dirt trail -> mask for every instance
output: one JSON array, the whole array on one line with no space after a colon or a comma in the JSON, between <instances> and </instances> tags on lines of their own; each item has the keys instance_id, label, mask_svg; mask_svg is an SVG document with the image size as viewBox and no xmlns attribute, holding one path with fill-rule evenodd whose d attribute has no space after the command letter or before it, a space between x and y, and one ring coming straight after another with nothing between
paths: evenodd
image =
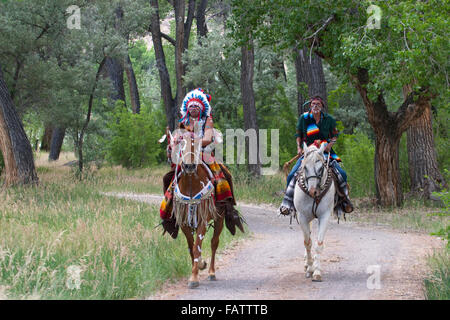
<instances>
[{"instance_id":1,"label":"dirt trail","mask_svg":"<svg viewBox=\"0 0 450 320\"><path fill-rule=\"evenodd\" d=\"M433 249L442 246L443 242L439 238L417 233L404 233L383 227L363 226L356 223L331 221L324 240L325 247L321 257L321 261L323 282L313 282L305 277L303 269L303 236L299 225L295 222L289 226L289 218L277 217L275 208L267 206L239 205L239 209L248 223L248 228L252 233L250 238L240 242L236 247L219 255L216 260L216 271L217 281L207 281L207 269L200 273L200 287L193 290L187 288L187 279L171 284L166 284L161 291L147 299L187 299L191 300L216 299L226 300L303 299L424 299L423 286L423 279L426 275L426 257ZM367 273L368 266L379 266L380 274L380 289L368 289L368 279L371 275ZM148 202L160 201L162 197L150 195L113 194L117 196ZM313 221L312 235L314 240L317 232L317 223Z\"/></svg>"}]
</instances>

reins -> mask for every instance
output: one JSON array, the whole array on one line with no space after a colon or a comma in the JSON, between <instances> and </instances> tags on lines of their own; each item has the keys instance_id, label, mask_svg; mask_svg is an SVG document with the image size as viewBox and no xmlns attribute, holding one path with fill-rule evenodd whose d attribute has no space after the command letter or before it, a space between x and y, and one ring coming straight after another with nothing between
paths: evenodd
<instances>
[{"instance_id":1,"label":"reins","mask_svg":"<svg viewBox=\"0 0 450 320\"><path fill-rule=\"evenodd\" d=\"M304 171L304 167L302 167L299 178L298 184L302 191L312 198L313 198L312 211L313 216L317 219L317 209L320 202L329 189L331 185L332 179L332 175L329 166L330 154L329 152L326 164L321 158L322 165L323 164L320 176L314 168L314 175L308 176L306 178ZM318 188L322 190L318 196L311 197L307 189L306 185L309 179L314 178L319 179L319 185L323 178L324 170L325 168L327 173L327 178L325 182L321 187L320 184ZM306 157L311 153L305 155L304 160L305 162ZM313 152L318 152L314 150Z\"/></svg>"}]
</instances>

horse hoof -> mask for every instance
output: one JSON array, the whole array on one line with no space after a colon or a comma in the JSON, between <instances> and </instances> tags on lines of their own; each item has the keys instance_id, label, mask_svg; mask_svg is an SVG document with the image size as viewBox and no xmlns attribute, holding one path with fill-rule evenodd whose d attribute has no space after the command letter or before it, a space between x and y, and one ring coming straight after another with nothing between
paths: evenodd
<instances>
[{"instance_id":1,"label":"horse hoof","mask_svg":"<svg viewBox=\"0 0 450 320\"><path fill-rule=\"evenodd\" d=\"M191 289L197 288L199 286L199 282L197 281L190 281L188 284L188 288Z\"/></svg>"},{"instance_id":2,"label":"horse hoof","mask_svg":"<svg viewBox=\"0 0 450 320\"><path fill-rule=\"evenodd\" d=\"M215 275L209 275L208 278L209 281L216 281L217 280Z\"/></svg>"},{"instance_id":3,"label":"horse hoof","mask_svg":"<svg viewBox=\"0 0 450 320\"><path fill-rule=\"evenodd\" d=\"M312 281L315 282L322 282L322 278L321 275L313 275Z\"/></svg>"},{"instance_id":4,"label":"horse hoof","mask_svg":"<svg viewBox=\"0 0 450 320\"><path fill-rule=\"evenodd\" d=\"M306 272L305 277L307 278L311 278L312 274L311 272Z\"/></svg>"}]
</instances>

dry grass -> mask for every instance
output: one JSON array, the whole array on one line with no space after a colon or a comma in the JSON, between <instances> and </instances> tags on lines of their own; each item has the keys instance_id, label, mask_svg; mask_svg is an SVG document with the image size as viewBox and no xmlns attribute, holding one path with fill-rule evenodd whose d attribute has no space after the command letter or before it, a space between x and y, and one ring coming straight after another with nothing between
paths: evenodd
<instances>
[{"instance_id":1,"label":"dry grass","mask_svg":"<svg viewBox=\"0 0 450 320\"><path fill-rule=\"evenodd\" d=\"M128 170L119 167L94 169L90 172L87 179L81 182L76 179L71 168L62 165L73 160L72 156L63 154L60 161L50 163L46 162L46 154L39 154L36 161L40 182L38 187L17 187L0 191L0 297L25 299L115 299L142 298L154 292L164 281L185 276L190 272L190 259L183 235L174 240L167 236L161 238L162 228L154 229L159 223L159 207L155 205L103 196L101 192L114 190L152 193L161 192L161 178L167 168ZM222 248L233 239L227 231L221 238ZM72 265L80 270L79 283L69 271ZM207 247L204 254L209 255Z\"/></svg>"}]
</instances>

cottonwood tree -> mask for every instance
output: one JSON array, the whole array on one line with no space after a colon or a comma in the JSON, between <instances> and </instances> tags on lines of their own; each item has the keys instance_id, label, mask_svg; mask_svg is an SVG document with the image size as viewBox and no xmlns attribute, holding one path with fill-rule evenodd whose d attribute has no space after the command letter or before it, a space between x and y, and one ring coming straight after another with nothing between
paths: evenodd
<instances>
[{"instance_id":1,"label":"cottonwood tree","mask_svg":"<svg viewBox=\"0 0 450 320\"><path fill-rule=\"evenodd\" d=\"M368 4L349 0L329 1L312 1L280 0L274 2L256 1L253 6L244 8L239 1L233 1L234 13L240 16L240 21L251 27L262 43L278 46L284 48L305 46L328 61L334 71L347 76L359 93L363 101L369 121L375 133L375 181L379 203L384 206L400 206L403 200L399 167L399 142L402 135L424 111L428 102L440 95L443 99L448 88L448 60L446 54L449 45L445 33L448 28L447 12L449 4L438 1L398 1L392 2L374 1L382 13L378 20L379 24L373 25L373 19L367 14ZM412 90L401 102L397 102L403 86L414 83ZM237 27L236 38L243 38Z\"/></svg>"},{"instance_id":2,"label":"cottonwood tree","mask_svg":"<svg viewBox=\"0 0 450 320\"><path fill-rule=\"evenodd\" d=\"M20 184L31 184L38 183L38 177L35 168L33 155L31 146L20 119L15 109L8 89L4 80L2 69L2 65L0 63L0 149L2 154L5 167L5 181L3 185L8 186Z\"/></svg>"}]
</instances>

